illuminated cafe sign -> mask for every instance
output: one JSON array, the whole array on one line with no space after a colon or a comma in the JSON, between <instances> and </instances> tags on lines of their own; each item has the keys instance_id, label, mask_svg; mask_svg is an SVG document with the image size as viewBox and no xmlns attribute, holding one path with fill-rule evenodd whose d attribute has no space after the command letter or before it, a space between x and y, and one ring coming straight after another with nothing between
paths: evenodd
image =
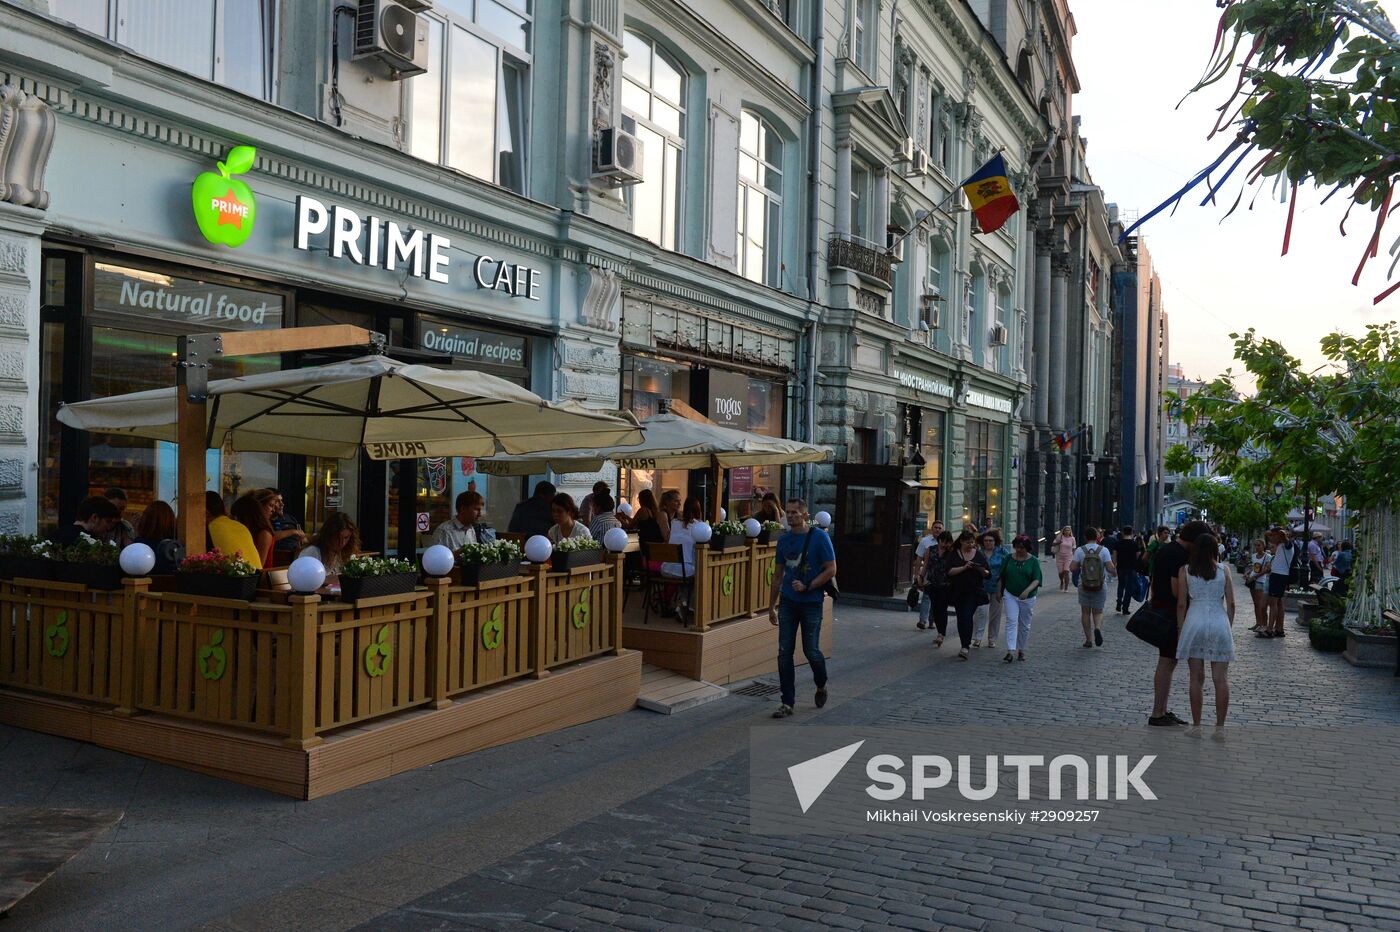
<instances>
[{"instance_id":1,"label":"illuminated cafe sign","mask_svg":"<svg viewBox=\"0 0 1400 932\"><path fill-rule=\"evenodd\" d=\"M373 216L362 217L355 210L335 204L329 205L306 195L297 195L295 206L294 244L297 249L312 251L311 237L326 234L329 256L356 264L380 268L390 272L405 272L441 284L451 284L452 275L449 237ZM471 273L479 289L498 291L513 297L540 300L540 270L518 264L505 262L482 254L473 262Z\"/></svg>"},{"instance_id":2,"label":"illuminated cafe sign","mask_svg":"<svg viewBox=\"0 0 1400 932\"><path fill-rule=\"evenodd\" d=\"M1013 408L1010 400L976 391L969 390L967 394L967 402L971 405L991 410L1009 414Z\"/></svg>"},{"instance_id":3,"label":"illuminated cafe sign","mask_svg":"<svg viewBox=\"0 0 1400 932\"><path fill-rule=\"evenodd\" d=\"M954 388L951 384L935 379L928 378L896 369L895 374L901 386L924 393L949 398L954 398Z\"/></svg>"},{"instance_id":4,"label":"illuminated cafe sign","mask_svg":"<svg viewBox=\"0 0 1400 932\"><path fill-rule=\"evenodd\" d=\"M423 349L448 355L465 361L521 368L527 365L527 341L525 337L454 326L439 320L420 317L418 328L419 347Z\"/></svg>"}]
</instances>

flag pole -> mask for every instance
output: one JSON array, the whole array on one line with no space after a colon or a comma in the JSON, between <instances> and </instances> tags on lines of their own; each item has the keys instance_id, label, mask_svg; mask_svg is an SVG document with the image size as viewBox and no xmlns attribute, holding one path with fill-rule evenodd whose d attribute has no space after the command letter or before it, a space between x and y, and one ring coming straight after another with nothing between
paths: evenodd
<instances>
[{"instance_id":1,"label":"flag pole","mask_svg":"<svg viewBox=\"0 0 1400 932\"><path fill-rule=\"evenodd\" d=\"M891 244L887 250L887 255L892 255L902 242L921 227L937 212L942 212L951 218L955 214L947 210L948 205L963 192L964 187L972 176L968 176L968 178L954 186L946 198L915 223L911 229L903 234ZM992 160L1005 152L1005 148L998 148L992 154L979 168L978 171Z\"/></svg>"}]
</instances>

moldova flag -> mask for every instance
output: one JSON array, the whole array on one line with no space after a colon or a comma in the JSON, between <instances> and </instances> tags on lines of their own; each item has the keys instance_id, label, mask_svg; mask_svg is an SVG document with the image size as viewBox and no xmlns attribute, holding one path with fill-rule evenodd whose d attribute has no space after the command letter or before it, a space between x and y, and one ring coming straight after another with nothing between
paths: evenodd
<instances>
[{"instance_id":1,"label":"moldova flag","mask_svg":"<svg viewBox=\"0 0 1400 932\"><path fill-rule=\"evenodd\" d=\"M990 233L996 231L1021 207L1011 189L1004 157L998 153L962 185L977 221L981 233Z\"/></svg>"}]
</instances>

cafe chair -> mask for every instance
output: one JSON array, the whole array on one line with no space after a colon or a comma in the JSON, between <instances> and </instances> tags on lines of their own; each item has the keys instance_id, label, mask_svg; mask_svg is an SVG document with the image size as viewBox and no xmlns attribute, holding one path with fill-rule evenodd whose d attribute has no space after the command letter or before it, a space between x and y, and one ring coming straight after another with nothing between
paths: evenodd
<instances>
[{"instance_id":1,"label":"cafe chair","mask_svg":"<svg viewBox=\"0 0 1400 932\"><path fill-rule=\"evenodd\" d=\"M643 545L643 560L644 624L649 624L649 614L654 606L659 610L666 602L666 594L669 589L677 599L682 593L689 594L693 592L693 576L673 576L651 568L653 564L676 563L685 568L684 553L679 544L648 543Z\"/></svg>"}]
</instances>

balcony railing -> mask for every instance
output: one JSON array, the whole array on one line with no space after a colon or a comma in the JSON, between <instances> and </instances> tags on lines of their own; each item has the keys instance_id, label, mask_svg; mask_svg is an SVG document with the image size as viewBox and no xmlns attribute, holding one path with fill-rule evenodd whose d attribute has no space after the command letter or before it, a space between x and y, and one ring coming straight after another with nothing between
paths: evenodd
<instances>
[{"instance_id":1,"label":"balcony railing","mask_svg":"<svg viewBox=\"0 0 1400 932\"><path fill-rule=\"evenodd\" d=\"M863 242L843 237L839 234L831 237L828 242L828 266L832 269L848 269L883 283L887 287L892 286L893 270L891 255Z\"/></svg>"}]
</instances>

